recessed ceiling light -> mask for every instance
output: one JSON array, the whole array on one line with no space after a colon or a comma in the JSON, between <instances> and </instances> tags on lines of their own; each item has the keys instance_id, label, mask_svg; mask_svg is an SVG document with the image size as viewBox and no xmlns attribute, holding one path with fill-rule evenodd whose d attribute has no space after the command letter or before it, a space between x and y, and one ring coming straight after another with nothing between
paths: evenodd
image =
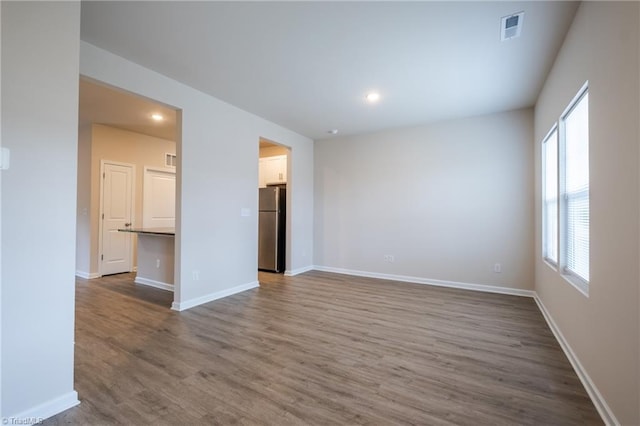
<instances>
[{"instance_id":1,"label":"recessed ceiling light","mask_svg":"<svg viewBox=\"0 0 640 426\"><path fill-rule=\"evenodd\" d=\"M380 94L376 92L374 92L367 94L366 97L365 97L368 102L373 103L377 102L380 98Z\"/></svg>"},{"instance_id":2,"label":"recessed ceiling light","mask_svg":"<svg viewBox=\"0 0 640 426\"><path fill-rule=\"evenodd\" d=\"M157 113L155 113L151 115L151 118L155 121L162 121L164 118L161 114Z\"/></svg>"},{"instance_id":3,"label":"recessed ceiling light","mask_svg":"<svg viewBox=\"0 0 640 426\"><path fill-rule=\"evenodd\" d=\"M331 129L333 130L329 130L327 133L334 135L338 134L338 129Z\"/></svg>"}]
</instances>

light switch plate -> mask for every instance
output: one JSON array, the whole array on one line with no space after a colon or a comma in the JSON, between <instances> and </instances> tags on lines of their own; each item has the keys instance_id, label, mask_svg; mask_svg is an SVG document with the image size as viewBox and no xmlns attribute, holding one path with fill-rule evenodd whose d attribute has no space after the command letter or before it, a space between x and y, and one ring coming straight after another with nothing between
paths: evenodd
<instances>
[{"instance_id":1,"label":"light switch plate","mask_svg":"<svg viewBox=\"0 0 640 426\"><path fill-rule=\"evenodd\" d=\"M8 148L0 148L0 170L5 170L9 168L10 162L10 152Z\"/></svg>"},{"instance_id":2,"label":"light switch plate","mask_svg":"<svg viewBox=\"0 0 640 426\"><path fill-rule=\"evenodd\" d=\"M248 208L241 208L241 216L244 217L249 217L250 215L250 209Z\"/></svg>"}]
</instances>

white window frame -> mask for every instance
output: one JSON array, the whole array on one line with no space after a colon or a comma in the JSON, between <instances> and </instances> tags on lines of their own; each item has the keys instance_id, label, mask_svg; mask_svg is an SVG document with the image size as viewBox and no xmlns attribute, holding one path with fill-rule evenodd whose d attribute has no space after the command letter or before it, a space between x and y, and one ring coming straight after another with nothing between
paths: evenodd
<instances>
[{"instance_id":1,"label":"white window frame","mask_svg":"<svg viewBox=\"0 0 640 426\"><path fill-rule=\"evenodd\" d=\"M557 270L559 258L559 229L560 225L559 208L560 203L559 178L559 132L558 125L554 124L542 141L542 218L542 256L545 262L549 264L553 269ZM555 182L556 192L556 203L555 216L556 220L555 239L555 252L556 258L551 258L546 251L547 246L546 242L548 221L546 205L547 199L546 195L547 171L550 166L556 169L556 178ZM546 152L548 145L545 145L551 141L553 136L555 136L555 147L556 159L555 164L551 165L547 164Z\"/></svg>"},{"instance_id":2,"label":"white window frame","mask_svg":"<svg viewBox=\"0 0 640 426\"><path fill-rule=\"evenodd\" d=\"M566 119L588 93L589 86L587 81L572 100L560 117L558 128L558 156L559 168L558 172L559 188L559 251L559 269L562 277L587 297L589 293L589 281L567 268L568 236L568 221L567 208L568 200L566 188Z\"/></svg>"}]
</instances>

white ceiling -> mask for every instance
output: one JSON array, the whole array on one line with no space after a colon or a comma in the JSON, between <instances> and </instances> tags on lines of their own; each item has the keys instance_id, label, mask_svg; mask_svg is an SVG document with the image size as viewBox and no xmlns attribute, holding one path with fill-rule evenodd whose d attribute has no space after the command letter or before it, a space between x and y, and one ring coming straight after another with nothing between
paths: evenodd
<instances>
[{"instance_id":1,"label":"white ceiling","mask_svg":"<svg viewBox=\"0 0 640 426\"><path fill-rule=\"evenodd\" d=\"M387 128L410 126L446 119L516 109L533 105L577 8L576 2L273 2L114 2L82 1L81 39L314 139L328 138L327 130L339 129L341 135L371 132ZM521 38L500 42L500 17L520 11L525 12ZM373 89L380 92L382 100L374 106L365 102L364 95Z\"/></svg>"}]
</instances>

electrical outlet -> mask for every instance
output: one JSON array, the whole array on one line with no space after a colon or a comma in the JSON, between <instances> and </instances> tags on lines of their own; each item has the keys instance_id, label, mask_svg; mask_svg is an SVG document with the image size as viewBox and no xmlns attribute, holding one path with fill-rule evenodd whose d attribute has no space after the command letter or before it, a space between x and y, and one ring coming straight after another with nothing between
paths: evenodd
<instances>
[{"instance_id":1,"label":"electrical outlet","mask_svg":"<svg viewBox=\"0 0 640 426\"><path fill-rule=\"evenodd\" d=\"M160 268L160 259L156 259L156 268Z\"/></svg>"},{"instance_id":2,"label":"electrical outlet","mask_svg":"<svg viewBox=\"0 0 640 426\"><path fill-rule=\"evenodd\" d=\"M197 270L193 270L192 274L193 278L193 281L199 281L199 271Z\"/></svg>"},{"instance_id":3,"label":"electrical outlet","mask_svg":"<svg viewBox=\"0 0 640 426\"><path fill-rule=\"evenodd\" d=\"M494 266L493 271L494 269L494 273L501 273L502 271L501 264L499 263L495 263Z\"/></svg>"},{"instance_id":4,"label":"electrical outlet","mask_svg":"<svg viewBox=\"0 0 640 426\"><path fill-rule=\"evenodd\" d=\"M395 258L394 255L384 255L383 258L384 262L391 263L395 262Z\"/></svg>"}]
</instances>

